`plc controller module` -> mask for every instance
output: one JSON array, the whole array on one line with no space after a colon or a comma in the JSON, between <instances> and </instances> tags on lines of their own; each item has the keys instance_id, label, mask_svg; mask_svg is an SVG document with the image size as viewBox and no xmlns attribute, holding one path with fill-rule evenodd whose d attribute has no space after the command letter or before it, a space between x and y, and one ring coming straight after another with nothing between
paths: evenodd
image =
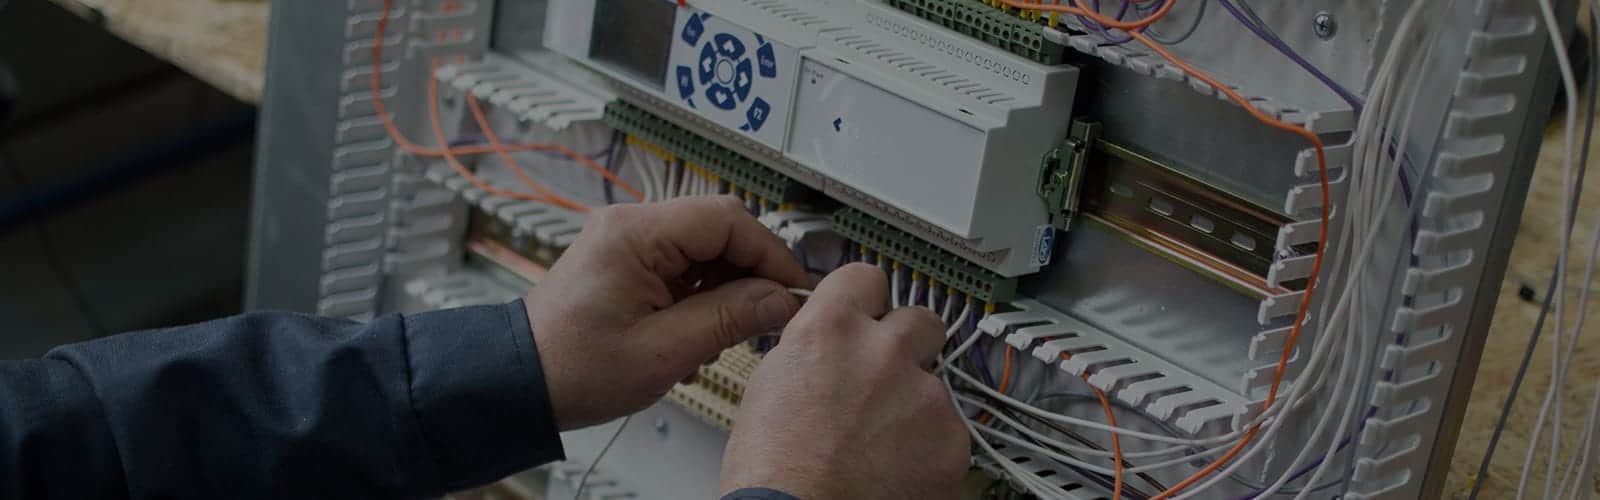
<instances>
[{"instance_id":1,"label":"plc controller module","mask_svg":"<svg viewBox=\"0 0 1600 500\"><path fill-rule=\"evenodd\" d=\"M337 2L274 2L252 234L248 305L353 318L511 300L529 289L573 241L591 207L717 193L738 196L818 277L845 263L868 262L886 269L897 304L930 306L948 322L953 368L943 373L975 443L965 498L1112 498L1114 476L1126 475L1126 498L1419 498L1439 495L1547 117L1560 85L1554 39L1572 34L1575 4L1542 0L1066 0L344 0ZM562 435L571 460L542 468L550 498L608 498L713 498L723 445L750 375L770 340L734 347L622 429L615 423ZM615 439L606 461L585 473L607 442Z\"/></svg>"}]
</instances>

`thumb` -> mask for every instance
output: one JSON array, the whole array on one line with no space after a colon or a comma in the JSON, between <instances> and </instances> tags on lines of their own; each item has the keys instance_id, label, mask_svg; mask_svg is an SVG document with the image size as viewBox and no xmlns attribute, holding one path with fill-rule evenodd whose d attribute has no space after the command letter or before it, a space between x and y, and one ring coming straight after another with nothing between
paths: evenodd
<instances>
[{"instance_id":1,"label":"thumb","mask_svg":"<svg viewBox=\"0 0 1600 500\"><path fill-rule=\"evenodd\" d=\"M715 288L692 295L672 306L646 317L639 325L644 333L643 337L656 346L655 352L664 354L673 360L698 365L712 356L751 337L780 330L798 310L800 303L780 283L760 278L748 278L726 283Z\"/></svg>"}]
</instances>

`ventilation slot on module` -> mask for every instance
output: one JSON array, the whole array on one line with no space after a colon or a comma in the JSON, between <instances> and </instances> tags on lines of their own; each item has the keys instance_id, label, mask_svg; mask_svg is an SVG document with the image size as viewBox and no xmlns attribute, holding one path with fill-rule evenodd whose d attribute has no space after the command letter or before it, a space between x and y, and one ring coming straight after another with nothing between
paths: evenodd
<instances>
[{"instance_id":1,"label":"ventilation slot on module","mask_svg":"<svg viewBox=\"0 0 1600 500\"><path fill-rule=\"evenodd\" d=\"M1018 55L1041 63L1054 65L1063 63L1066 52L1065 47L1045 38L1042 28L1049 20L1048 15L1040 15L1036 12L1004 11L975 0L886 0L889 5Z\"/></svg>"}]
</instances>

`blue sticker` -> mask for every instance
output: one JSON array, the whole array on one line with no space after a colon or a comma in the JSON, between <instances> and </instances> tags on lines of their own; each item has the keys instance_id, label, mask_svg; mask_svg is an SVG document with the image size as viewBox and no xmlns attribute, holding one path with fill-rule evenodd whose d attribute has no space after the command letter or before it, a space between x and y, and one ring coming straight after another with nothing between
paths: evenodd
<instances>
[{"instance_id":1,"label":"blue sticker","mask_svg":"<svg viewBox=\"0 0 1600 500\"><path fill-rule=\"evenodd\" d=\"M742 102L748 99L752 84L752 62L748 59L744 59L739 62L735 71L734 84L734 88L740 102Z\"/></svg>"},{"instance_id":2,"label":"blue sticker","mask_svg":"<svg viewBox=\"0 0 1600 500\"><path fill-rule=\"evenodd\" d=\"M715 107L725 110L732 110L738 105L732 92L722 84L714 83L706 88L705 95Z\"/></svg>"},{"instance_id":3,"label":"blue sticker","mask_svg":"<svg viewBox=\"0 0 1600 500\"><path fill-rule=\"evenodd\" d=\"M1034 262L1037 266L1043 266L1048 264L1053 256L1054 241L1056 233L1053 226L1047 225L1040 226L1040 227L1035 249Z\"/></svg>"},{"instance_id":4,"label":"blue sticker","mask_svg":"<svg viewBox=\"0 0 1600 500\"><path fill-rule=\"evenodd\" d=\"M681 38L687 43L692 46L698 44L701 37L704 31L703 17L690 15L682 31Z\"/></svg>"},{"instance_id":5,"label":"blue sticker","mask_svg":"<svg viewBox=\"0 0 1600 500\"><path fill-rule=\"evenodd\" d=\"M758 96L752 103L746 113L746 117L748 121L748 127L753 131L758 131L764 124L770 114L771 108L767 101Z\"/></svg>"},{"instance_id":6,"label":"blue sticker","mask_svg":"<svg viewBox=\"0 0 1600 500\"><path fill-rule=\"evenodd\" d=\"M745 49L743 42L733 35L725 33L719 33L714 36L713 43L716 47L717 51L724 57L730 59L738 59L744 55Z\"/></svg>"},{"instance_id":7,"label":"blue sticker","mask_svg":"<svg viewBox=\"0 0 1600 500\"><path fill-rule=\"evenodd\" d=\"M775 78L777 75L777 64L775 58L774 50L772 44L764 44L758 49L757 54L759 73L763 78Z\"/></svg>"}]
</instances>

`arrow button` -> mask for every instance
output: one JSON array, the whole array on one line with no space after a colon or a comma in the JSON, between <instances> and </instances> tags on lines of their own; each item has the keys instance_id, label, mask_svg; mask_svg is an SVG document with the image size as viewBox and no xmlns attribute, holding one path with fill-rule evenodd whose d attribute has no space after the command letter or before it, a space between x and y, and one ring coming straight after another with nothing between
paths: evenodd
<instances>
[{"instance_id":1,"label":"arrow button","mask_svg":"<svg viewBox=\"0 0 1600 500\"><path fill-rule=\"evenodd\" d=\"M718 33L713 39L714 44L722 56L731 59L738 59L744 55L745 47L743 43L735 36L725 33Z\"/></svg>"}]
</instances>

